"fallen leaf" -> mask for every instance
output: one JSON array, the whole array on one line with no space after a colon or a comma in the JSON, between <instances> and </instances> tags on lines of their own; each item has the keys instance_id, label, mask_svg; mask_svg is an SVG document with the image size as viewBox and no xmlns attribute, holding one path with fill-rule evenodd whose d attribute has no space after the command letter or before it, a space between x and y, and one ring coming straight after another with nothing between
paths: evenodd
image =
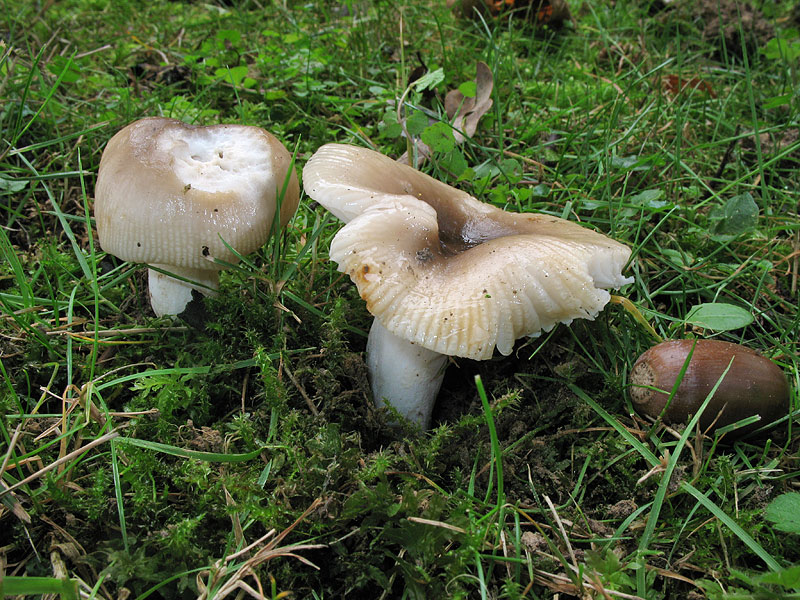
<instances>
[{"instance_id":1,"label":"fallen leaf","mask_svg":"<svg viewBox=\"0 0 800 600\"><path fill-rule=\"evenodd\" d=\"M476 131L479 120L491 107L493 103L491 96L493 88L493 77L491 71L486 63L479 61L476 66L475 93L473 97L467 97L458 89L451 90L446 96L444 104L446 113L454 129L454 135L458 144L464 141L464 133L468 137L472 137Z\"/></svg>"},{"instance_id":2,"label":"fallen leaf","mask_svg":"<svg viewBox=\"0 0 800 600\"><path fill-rule=\"evenodd\" d=\"M462 86L447 93L444 104L447 116L450 121L449 125L439 122L441 126L452 130L452 135L456 146L462 144L467 137L472 137L476 130L480 119L491 107L493 103L491 96L493 88L493 77L491 71L486 63L479 61L476 66L476 75L473 86ZM414 154L416 158L413 165L417 169L421 163L429 158L432 152L432 148L416 135L412 135ZM441 151L445 146L449 147L445 139L450 136L442 136L441 128L437 127L435 131L429 132L429 136L423 136L429 142L433 139L438 141L436 150ZM399 120L405 132L411 132L411 119L414 115L423 116L422 113L412 113L411 117L404 117ZM407 150L396 161L405 164L412 164ZM474 87L474 95L466 96L461 90L471 91L470 87ZM435 125L436 121L430 121L429 126Z\"/></svg>"},{"instance_id":3,"label":"fallen leaf","mask_svg":"<svg viewBox=\"0 0 800 600\"><path fill-rule=\"evenodd\" d=\"M700 90L708 93L712 98L716 98L716 94L713 89L710 83L697 77L687 79L671 73L662 79L662 86L665 92L673 96L676 96L687 89Z\"/></svg>"}]
</instances>

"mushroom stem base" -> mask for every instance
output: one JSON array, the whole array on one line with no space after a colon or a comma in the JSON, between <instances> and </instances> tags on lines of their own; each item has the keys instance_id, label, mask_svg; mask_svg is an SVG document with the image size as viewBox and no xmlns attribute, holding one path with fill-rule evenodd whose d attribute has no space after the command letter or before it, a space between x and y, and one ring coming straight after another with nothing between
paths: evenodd
<instances>
[{"instance_id":1,"label":"mushroom stem base","mask_svg":"<svg viewBox=\"0 0 800 600\"><path fill-rule=\"evenodd\" d=\"M204 270L178 267L167 265L153 265L159 268L186 279L196 284L176 278L148 268L148 282L151 305L156 315L160 317L166 315L177 315L184 311L187 305L192 299L192 290L196 290L205 295L214 295L219 285L219 276L217 270Z\"/></svg>"},{"instance_id":2,"label":"mushroom stem base","mask_svg":"<svg viewBox=\"0 0 800 600\"><path fill-rule=\"evenodd\" d=\"M443 379L448 357L405 340L389 332L376 318L369 332L366 354L366 360L374 399L377 407L382 407L388 404L395 408L400 415L424 429L429 428L433 407Z\"/></svg>"}]
</instances>

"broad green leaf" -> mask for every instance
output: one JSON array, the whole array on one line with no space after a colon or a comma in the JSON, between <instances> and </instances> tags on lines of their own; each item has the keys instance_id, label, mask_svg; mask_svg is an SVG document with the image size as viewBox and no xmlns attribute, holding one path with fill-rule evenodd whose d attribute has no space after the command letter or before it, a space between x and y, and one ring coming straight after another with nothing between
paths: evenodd
<instances>
[{"instance_id":1,"label":"broad green leaf","mask_svg":"<svg viewBox=\"0 0 800 600\"><path fill-rule=\"evenodd\" d=\"M635 205L641 206L647 208L657 210L670 205L670 202L661 198L664 196L664 191L660 189L649 189L641 192L631 197L630 202Z\"/></svg>"},{"instance_id":2,"label":"broad green leaf","mask_svg":"<svg viewBox=\"0 0 800 600\"><path fill-rule=\"evenodd\" d=\"M649 189L641 192L631 197L631 202L638 204L648 204L662 197L664 193L663 190L655 189Z\"/></svg>"},{"instance_id":3,"label":"broad green leaf","mask_svg":"<svg viewBox=\"0 0 800 600\"><path fill-rule=\"evenodd\" d=\"M612 167L625 170L633 168L639 161L639 157L636 155L629 155L631 156L622 157L616 156L612 157L611 162Z\"/></svg>"},{"instance_id":4,"label":"broad green leaf","mask_svg":"<svg viewBox=\"0 0 800 600\"><path fill-rule=\"evenodd\" d=\"M477 91L477 83L474 81L468 81L461 84L458 89L464 97L471 98L475 98Z\"/></svg>"},{"instance_id":5,"label":"broad green leaf","mask_svg":"<svg viewBox=\"0 0 800 600\"><path fill-rule=\"evenodd\" d=\"M81 79L79 68L70 57L57 55L53 57L47 66L48 70L57 75L61 75L63 83L75 83Z\"/></svg>"},{"instance_id":6,"label":"broad green leaf","mask_svg":"<svg viewBox=\"0 0 800 600\"><path fill-rule=\"evenodd\" d=\"M662 258L669 264L685 267L691 266L693 259L692 255L687 255L685 252L669 248L664 248L662 251Z\"/></svg>"},{"instance_id":7,"label":"broad green leaf","mask_svg":"<svg viewBox=\"0 0 800 600\"><path fill-rule=\"evenodd\" d=\"M539 198L544 198L550 195L551 190L551 186L544 184L539 184L534 186L532 190L532 196Z\"/></svg>"},{"instance_id":8,"label":"broad green leaf","mask_svg":"<svg viewBox=\"0 0 800 600\"><path fill-rule=\"evenodd\" d=\"M28 185L28 181L23 180L9 179L5 177L0 175L0 193L4 192L13 193L18 192L22 190Z\"/></svg>"},{"instance_id":9,"label":"broad green leaf","mask_svg":"<svg viewBox=\"0 0 800 600\"><path fill-rule=\"evenodd\" d=\"M460 177L468 168L467 162L462 153L455 147L452 151L445 154L439 159L440 166L456 177Z\"/></svg>"},{"instance_id":10,"label":"broad green leaf","mask_svg":"<svg viewBox=\"0 0 800 600\"><path fill-rule=\"evenodd\" d=\"M748 192L731 198L723 206L714 208L708 215L712 222L711 232L716 236L729 237L734 237L754 230L757 224L759 209L751 194Z\"/></svg>"},{"instance_id":11,"label":"broad green leaf","mask_svg":"<svg viewBox=\"0 0 800 600\"><path fill-rule=\"evenodd\" d=\"M406 120L406 129L409 135L414 136L420 135L427 126L428 128L428 117L421 111L414 111Z\"/></svg>"},{"instance_id":12,"label":"broad green leaf","mask_svg":"<svg viewBox=\"0 0 800 600\"><path fill-rule=\"evenodd\" d=\"M790 41L786 39L778 38L772 38L761 51L766 57L772 60L779 60L784 61L788 64L797 60L800 56L800 42L794 40Z\"/></svg>"},{"instance_id":13,"label":"broad green leaf","mask_svg":"<svg viewBox=\"0 0 800 600\"><path fill-rule=\"evenodd\" d=\"M800 565L794 565L775 572L766 573L758 578L760 583L779 585L785 588L796 588L800 587Z\"/></svg>"},{"instance_id":14,"label":"broad green leaf","mask_svg":"<svg viewBox=\"0 0 800 600\"><path fill-rule=\"evenodd\" d=\"M685 322L694 325L715 331L725 331L737 329L744 327L753 322L753 317L751 313L745 309L735 305L724 303L703 303L693 307L686 316Z\"/></svg>"},{"instance_id":15,"label":"broad green leaf","mask_svg":"<svg viewBox=\"0 0 800 600\"><path fill-rule=\"evenodd\" d=\"M456 143L451 126L449 124L441 122L437 122L423 129L421 136L421 140L435 152L445 153L449 152L455 148Z\"/></svg>"},{"instance_id":16,"label":"broad green leaf","mask_svg":"<svg viewBox=\"0 0 800 600\"><path fill-rule=\"evenodd\" d=\"M505 176L513 183L517 183L522 179L523 173L523 169L522 165L518 160L511 158L500 160L500 167Z\"/></svg>"},{"instance_id":17,"label":"broad green leaf","mask_svg":"<svg viewBox=\"0 0 800 600\"><path fill-rule=\"evenodd\" d=\"M247 76L248 72L248 67L244 65L241 65L229 68L219 68L214 71L216 76L229 82L236 86L241 85Z\"/></svg>"},{"instance_id":18,"label":"broad green leaf","mask_svg":"<svg viewBox=\"0 0 800 600\"><path fill-rule=\"evenodd\" d=\"M225 49L228 45L235 48L239 47L241 44L241 33L236 30L229 29L225 30L221 30L217 32L216 37L221 49Z\"/></svg>"},{"instance_id":19,"label":"broad green leaf","mask_svg":"<svg viewBox=\"0 0 800 600\"><path fill-rule=\"evenodd\" d=\"M396 138L402 135L402 126L397 120L397 115L395 109L390 109L385 112L382 120L379 124L379 129L382 135L388 138Z\"/></svg>"},{"instance_id":20,"label":"broad green leaf","mask_svg":"<svg viewBox=\"0 0 800 600\"><path fill-rule=\"evenodd\" d=\"M294 44L297 42L302 40L304 38L298 33L293 32L287 34L283 36L283 42L286 44Z\"/></svg>"},{"instance_id":21,"label":"broad green leaf","mask_svg":"<svg viewBox=\"0 0 800 600\"><path fill-rule=\"evenodd\" d=\"M800 493L796 492L790 492L781 495L772 500L766 508L765 515L766 519L772 522L774 527L781 531L792 533L800 533Z\"/></svg>"},{"instance_id":22,"label":"broad green leaf","mask_svg":"<svg viewBox=\"0 0 800 600\"><path fill-rule=\"evenodd\" d=\"M414 82L414 86L418 91L422 91L433 88L444 80L444 72L442 68L440 68L427 73Z\"/></svg>"},{"instance_id":23,"label":"broad green leaf","mask_svg":"<svg viewBox=\"0 0 800 600\"><path fill-rule=\"evenodd\" d=\"M766 99L763 105L765 109L770 109L790 104L792 98L792 94L783 94Z\"/></svg>"}]
</instances>

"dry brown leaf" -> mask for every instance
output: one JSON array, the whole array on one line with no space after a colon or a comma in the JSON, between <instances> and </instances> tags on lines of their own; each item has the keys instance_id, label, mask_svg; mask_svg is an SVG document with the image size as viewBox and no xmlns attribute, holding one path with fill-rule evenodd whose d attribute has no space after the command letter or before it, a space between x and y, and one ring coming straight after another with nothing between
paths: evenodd
<instances>
[{"instance_id":1,"label":"dry brown leaf","mask_svg":"<svg viewBox=\"0 0 800 600\"><path fill-rule=\"evenodd\" d=\"M716 94L711 84L707 81L696 77L688 78L683 78L674 74L670 74L662 78L662 87L669 95L676 96L687 89L703 91L709 94L712 98L716 98Z\"/></svg>"},{"instance_id":2,"label":"dry brown leaf","mask_svg":"<svg viewBox=\"0 0 800 600\"><path fill-rule=\"evenodd\" d=\"M472 137L476 131L479 120L491 107L493 103L491 96L493 88L493 76L487 64L479 60L476 67L476 93L474 97L465 97L459 89L452 90L446 95L444 104L446 112L453 126L455 139L458 144L463 143L465 133L467 137Z\"/></svg>"},{"instance_id":3,"label":"dry brown leaf","mask_svg":"<svg viewBox=\"0 0 800 600\"><path fill-rule=\"evenodd\" d=\"M493 76L487 64L479 60L476 66L476 92L474 97L466 97L457 89L450 90L446 95L444 105L446 114L451 123L456 144L461 145L467 137L472 137L476 131L480 118L490 109L493 104L491 97L493 86ZM429 158L432 150L420 139L416 138L412 141L416 158L412 166L408 151L404 152L396 161L418 168L420 164ZM405 132L405 117L399 120Z\"/></svg>"}]
</instances>

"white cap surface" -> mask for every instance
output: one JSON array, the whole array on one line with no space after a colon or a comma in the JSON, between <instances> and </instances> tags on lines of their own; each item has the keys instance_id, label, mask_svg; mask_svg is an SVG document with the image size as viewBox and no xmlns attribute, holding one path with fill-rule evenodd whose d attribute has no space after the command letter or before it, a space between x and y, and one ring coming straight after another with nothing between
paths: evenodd
<instances>
[{"instance_id":1,"label":"white cap surface","mask_svg":"<svg viewBox=\"0 0 800 600\"><path fill-rule=\"evenodd\" d=\"M135 122L120 131L109 141L101 160L95 194L95 214L100 242L104 250L125 260L196 269L219 269L207 257L235 262L237 257L224 246L223 240L241 254L253 252L267 240L276 210L277 199L289 169L291 156L276 138L261 128L236 125L192 126L172 119L146 118ZM281 208L281 225L285 224L297 208L300 187L293 172Z\"/></svg>"}]
</instances>

